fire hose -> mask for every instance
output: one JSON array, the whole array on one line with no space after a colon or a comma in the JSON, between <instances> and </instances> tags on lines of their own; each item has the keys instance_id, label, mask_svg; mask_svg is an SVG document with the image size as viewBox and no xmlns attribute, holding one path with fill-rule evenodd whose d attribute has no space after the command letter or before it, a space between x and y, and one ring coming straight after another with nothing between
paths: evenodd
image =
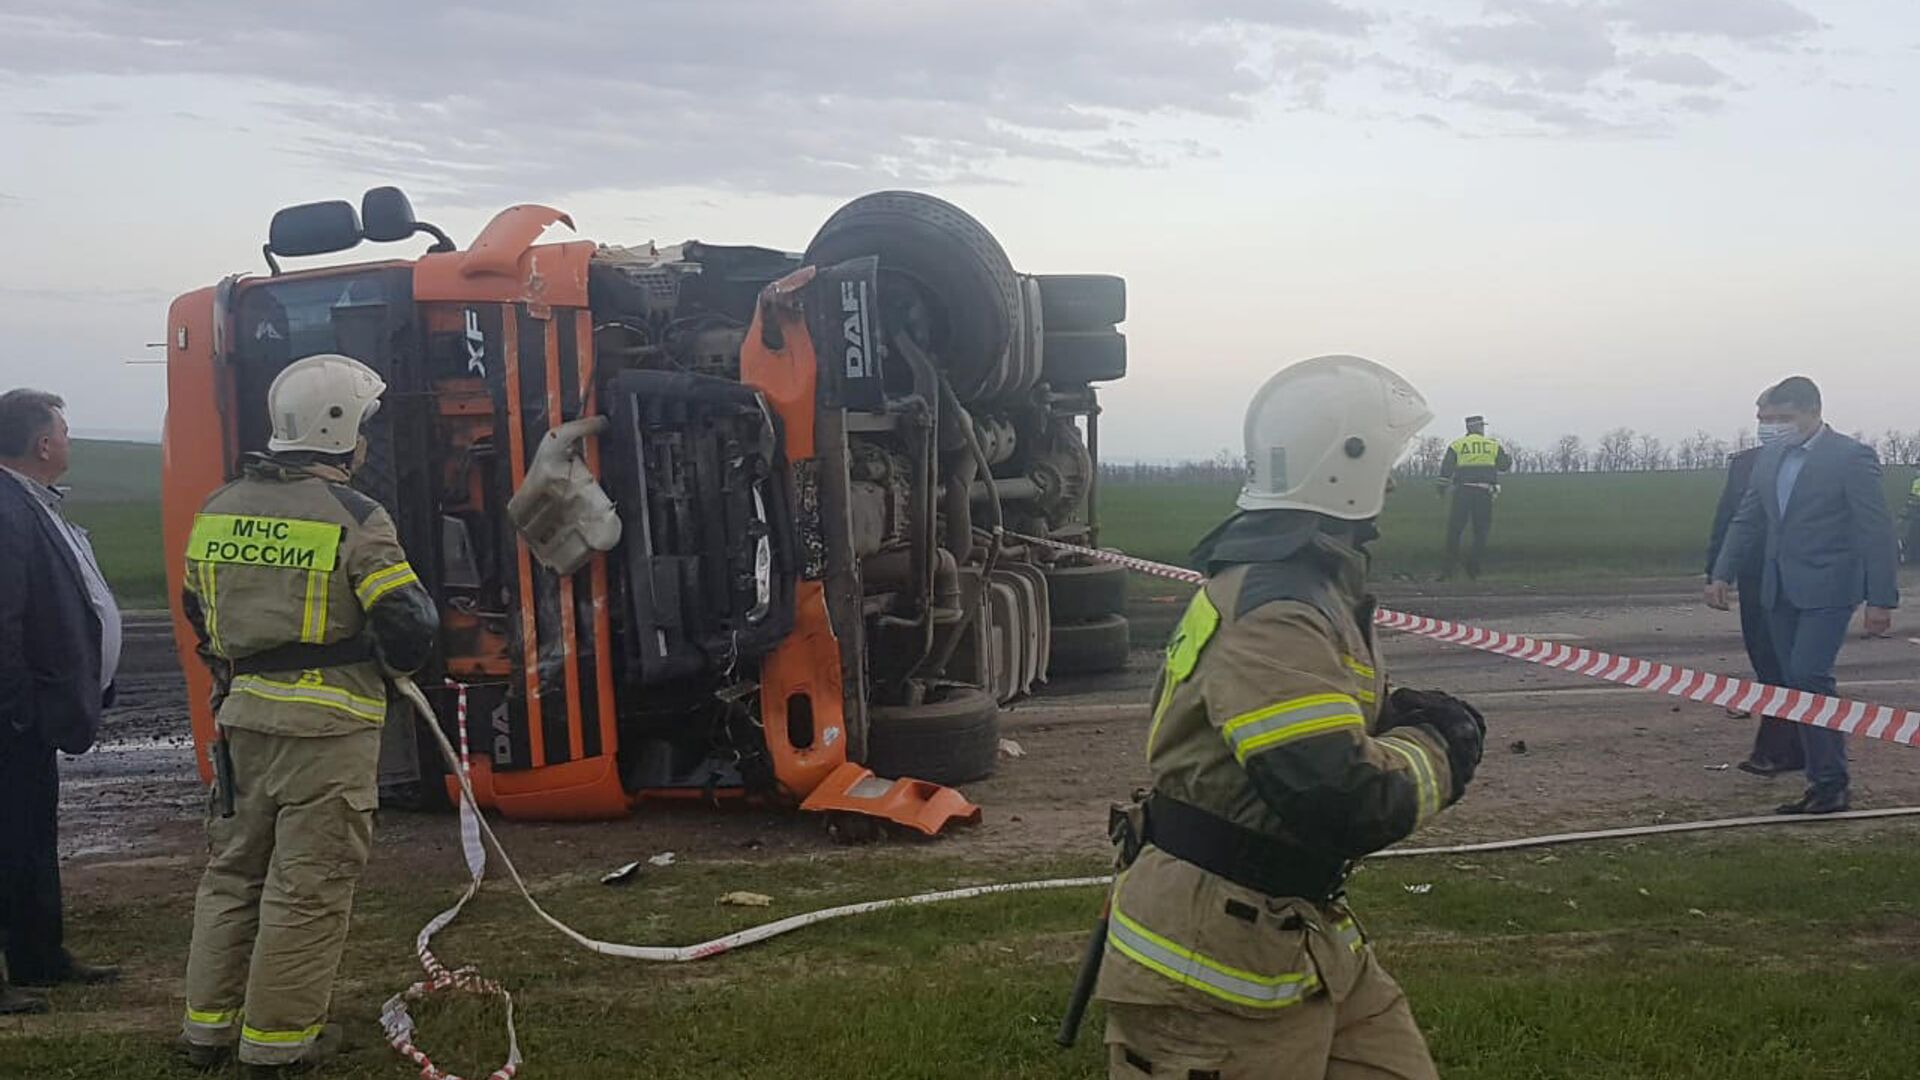
<instances>
[{"instance_id":1,"label":"fire hose","mask_svg":"<svg viewBox=\"0 0 1920 1080\"><path fill-rule=\"evenodd\" d=\"M507 1059L486 1080L513 1080L523 1060L518 1043L510 991L469 966L449 970L430 950L431 939L456 919L484 882L487 846L492 848L521 897L539 918L582 948L602 955L659 963L682 963L706 959L820 923L862 914L1003 894L1110 885L1112 876L1103 875L981 885L845 905L789 916L691 946L644 946L607 942L584 935L551 914L538 902L477 804L468 776L466 690L456 683L458 750L446 735L432 706L413 681L403 677L394 682L431 735L460 791L458 813L470 883L455 904L427 923L416 937L416 952L426 976L390 998L382 1009L382 1024L391 1046L419 1067L422 1080L462 1080L437 1066L417 1043L409 1004L447 992L503 999L508 1040ZM1909 745L1920 739L1920 713L1763 684L1382 609L1376 617L1379 626L1650 691L1761 712L1768 715ZM1370 859L1492 852L1572 843L1726 829L1920 816L1920 805L1822 815L1745 817L1566 833L1436 847L1386 849ZM1192 570L1007 531L1009 536L1144 573L1195 584L1206 579ZM1098 943L1091 939L1058 1041L1069 1044L1091 992L1099 956Z\"/></svg>"}]
</instances>

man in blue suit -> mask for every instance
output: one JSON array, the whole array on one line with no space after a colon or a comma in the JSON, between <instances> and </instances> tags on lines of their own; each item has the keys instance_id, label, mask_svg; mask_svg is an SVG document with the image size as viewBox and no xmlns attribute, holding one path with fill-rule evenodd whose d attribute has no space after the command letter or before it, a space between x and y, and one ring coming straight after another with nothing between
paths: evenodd
<instances>
[{"instance_id":1,"label":"man in blue suit","mask_svg":"<svg viewBox=\"0 0 1920 1080\"><path fill-rule=\"evenodd\" d=\"M1739 508L1729 526L1705 596L1709 606L1727 611L1733 582L1752 551L1761 551L1761 595L1786 687L1830 695L1837 689L1832 669L1857 607L1866 603L1865 628L1870 635L1887 633L1898 601L1897 548L1893 522L1881 485L1881 466L1874 450L1833 430L1823 422L1821 397L1813 381L1796 375L1767 390L1758 401L1759 435L1764 445ZM1781 813L1831 813L1849 808L1845 734L1805 724L1800 728L1808 786L1802 798L1778 808Z\"/></svg>"}]
</instances>

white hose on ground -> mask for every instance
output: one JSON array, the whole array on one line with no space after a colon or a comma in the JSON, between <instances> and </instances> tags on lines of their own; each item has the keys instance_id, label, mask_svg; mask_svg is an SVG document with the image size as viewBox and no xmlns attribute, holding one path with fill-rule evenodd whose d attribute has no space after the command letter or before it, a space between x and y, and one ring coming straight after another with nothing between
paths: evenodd
<instances>
[{"instance_id":1,"label":"white hose on ground","mask_svg":"<svg viewBox=\"0 0 1920 1080\"><path fill-rule=\"evenodd\" d=\"M479 810L463 761L441 727L433 708L411 678L394 680L430 732L461 792L462 839L471 879L459 902L425 926L415 942L429 979L395 995L384 1007L382 1021L393 1047L421 1068L421 1076L445 1080L460 1080L436 1066L414 1040L416 1028L406 1003L446 989L503 997L509 1048L507 1060L488 1080L513 1080L522 1062L514 1023L512 998L505 988L469 967L449 972L429 951L430 938L452 922L483 883L485 864L483 837L505 867L518 892L537 916L576 944L598 954L652 962L678 963L705 959L823 922L862 914L994 895L1110 885L1111 874L982 885L842 905L779 919L695 945L675 947L641 946L601 941L578 932L546 911L536 900L500 840ZM1370 858L1468 854L1665 834L1775 825L1799 825L1920 815L1920 806L1809 816L1778 815L1661 824L1432 847L1387 849Z\"/></svg>"},{"instance_id":2,"label":"white hose on ground","mask_svg":"<svg viewBox=\"0 0 1920 1080\"><path fill-rule=\"evenodd\" d=\"M437 741L453 775L461 778L462 798L474 806L481 832L502 861L518 890L537 915L571 940L599 954L656 962L682 962L704 959L823 922L859 914L1000 894L1105 885L1112 881L1110 874L974 886L882 900L854 903L791 916L695 945L676 947L638 946L599 941L577 932L547 912L534 898L484 816L479 815L459 760L424 696L408 679L397 684L413 703ZM1392 848L1375 853L1369 859L1479 853L1655 835L1752 827L1797 825L1920 816L1920 805L1819 815L1774 815L1659 824L1432 847Z\"/></svg>"}]
</instances>

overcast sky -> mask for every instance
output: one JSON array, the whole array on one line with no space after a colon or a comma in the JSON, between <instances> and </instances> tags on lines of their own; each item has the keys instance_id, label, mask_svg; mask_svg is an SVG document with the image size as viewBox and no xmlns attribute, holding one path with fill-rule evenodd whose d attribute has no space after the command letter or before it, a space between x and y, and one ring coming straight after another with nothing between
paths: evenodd
<instances>
[{"instance_id":1,"label":"overcast sky","mask_svg":"<svg viewBox=\"0 0 1920 1080\"><path fill-rule=\"evenodd\" d=\"M936 0L608 0L598 3L265 3L0 0L0 385L35 384L64 393L79 430L156 433L164 405L162 368L123 365L162 337L169 298L235 271L257 271L268 217L276 207L401 183L423 216L465 241L502 205L537 200L572 211L586 237L613 242L699 238L800 248L836 205L867 190L910 185L953 199L989 224L1024 271L1114 271L1130 279L1132 374L1108 392L1104 443L1114 457L1199 457L1236 444L1241 406L1265 376L1291 359L1350 351L1396 366L1426 391L1447 434L1471 411L1528 444L1626 423L1674 439L1700 426L1731 435L1767 381L1805 372L1826 388L1830 420L1848 429L1920 428L1915 312L1920 303L1920 5L1908 0Z\"/></svg>"}]
</instances>

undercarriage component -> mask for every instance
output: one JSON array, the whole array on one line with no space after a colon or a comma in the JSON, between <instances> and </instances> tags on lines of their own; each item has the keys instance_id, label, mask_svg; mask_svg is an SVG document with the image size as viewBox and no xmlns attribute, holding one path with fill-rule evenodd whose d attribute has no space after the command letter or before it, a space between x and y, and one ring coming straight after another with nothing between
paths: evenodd
<instances>
[{"instance_id":1,"label":"undercarriage component","mask_svg":"<svg viewBox=\"0 0 1920 1080\"><path fill-rule=\"evenodd\" d=\"M879 257L880 324L908 334L938 360L961 400L971 402L1026 392L1038 376L1038 360L1029 341L1025 290L999 243L979 222L949 203L917 192L891 191L866 195L845 205L824 223L807 248L806 261L822 266L864 256Z\"/></svg>"},{"instance_id":2,"label":"undercarriage component","mask_svg":"<svg viewBox=\"0 0 1920 1080\"><path fill-rule=\"evenodd\" d=\"M1052 629L1052 672L1059 674L1080 674L1103 673L1122 670L1127 666L1130 646L1128 619L1119 615L1111 615L1103 618L1076 624L1055 624Z\"/></svg>"},{"instance_id":3,"label":"undercarriage component","mask_svg":"<svg viewBox=\"0 0 1920 1080\"><path fill-rule=\"evenodd\" d=\"M1086 565L1049 567L1045 573L1054 621L1061 624L1075 624L1125 613L1129 572L1124 567L1111 564L1094 563Z\"/></svg>"},{"instance_id":4,"label":"undercarriage component","mask_svg":"<svg viewBox=\"0 0 1920 1080\"><path fill-rule=\"evenodd\" d=\"M870 710L869 748L865 764L880 775L904 777L952 785L987 778L994 771L999 739L999 706L987 692L973 687L937 687L922 704L907 706L873 706Z\"/></svg>"}]
</instances>

